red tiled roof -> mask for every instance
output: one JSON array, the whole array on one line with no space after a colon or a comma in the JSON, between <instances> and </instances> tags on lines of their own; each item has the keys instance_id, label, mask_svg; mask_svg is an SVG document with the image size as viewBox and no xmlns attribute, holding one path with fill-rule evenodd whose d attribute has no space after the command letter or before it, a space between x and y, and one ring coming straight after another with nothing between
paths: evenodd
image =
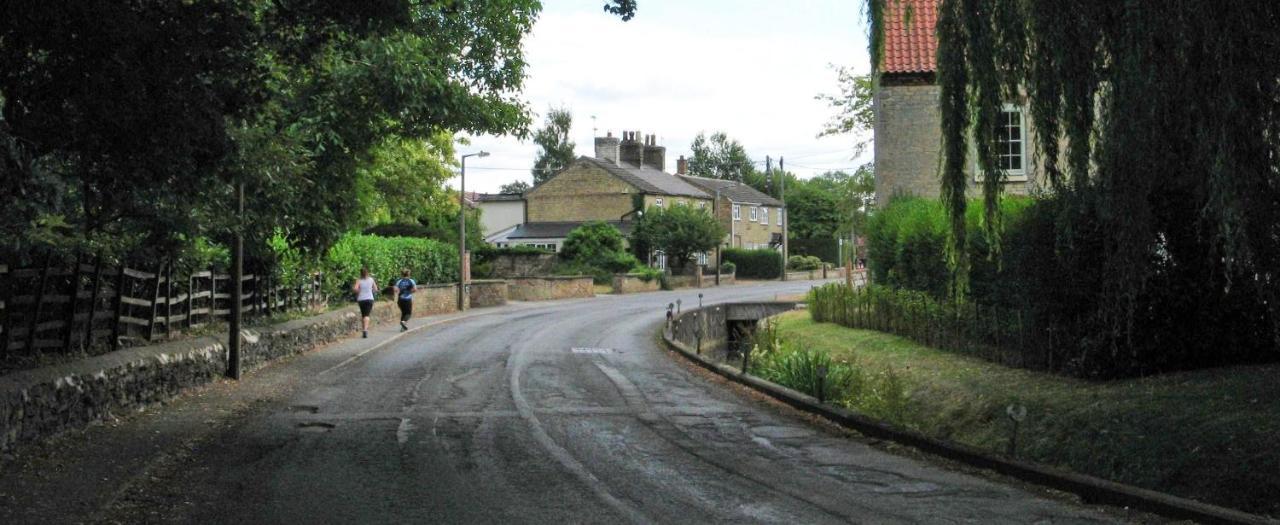
<instances>
[{"instance_id":1,"label":"red tiled roof","mask_svg":"<svg viewBox=\"0 0 1280 525\"><path fill-rule=\"evenodd\" d=\"M937 42L935 29L937 18L938 0L884 0L885 4L883 16L884 30L884 46L880 73L931 73L936 71L936 58Z\"/></svg>"}]
</instances>

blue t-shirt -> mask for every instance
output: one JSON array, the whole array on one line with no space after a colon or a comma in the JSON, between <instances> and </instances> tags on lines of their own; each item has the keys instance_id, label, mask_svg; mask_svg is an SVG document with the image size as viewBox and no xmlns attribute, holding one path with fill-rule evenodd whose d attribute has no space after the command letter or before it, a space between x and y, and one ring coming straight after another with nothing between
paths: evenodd
<instances>
[{"instance_id":1,"label":"blue t-shirt","mask_svg":"<svg viewBox=\"0 0 1280 525\"><path fill-rule=\"evenodd\" d=\"M416 281L411 278L402 278L396 282L396 287L400 289L399 298L403 300L411 300L413 296L412 290L416 287Z\"/></svg>"}]
</instances>

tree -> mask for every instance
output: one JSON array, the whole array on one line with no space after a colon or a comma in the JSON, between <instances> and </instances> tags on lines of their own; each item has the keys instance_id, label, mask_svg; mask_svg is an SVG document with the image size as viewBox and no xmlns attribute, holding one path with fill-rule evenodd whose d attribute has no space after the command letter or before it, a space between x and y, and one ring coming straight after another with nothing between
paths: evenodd
<instances>
[{"instance_id":1,"label":"tree","mask_svg":"<svg viewBox=\"0 0 1280 525\"><path fill-rule=\"evenodd\" d=\"M624 249L624 238L616 227L601 221L594 221L583 224L568 233L559 256L571 263L576 271L592 274L600 284L606 284L614 273L625 273L639 266L639 261Z\"/></svg>"},{"instance_id":2,"label":"tree","mask_svg":"<svg viewBox=\"0 0 1280 525\"><path fill-rule=\"evenodd\" d=\"M540 184L550 178L561 169L569 165L575 158L574 150L575 144L569 139L572 122L572 113L566 108L551 108L547 114L544 126L533 134L533 141L541 148L532 170L534 185Z\"/></svg>"},{"instance_id":3,"label":"tree","mask_svg":"<svg viewBox=\"0 0 1280 525\"><path fill-rule=\"evenodd\" d=\"M518 93L525 74L520 44L541 5L533 0L498 0L458 3L426 3L398 0L351 5L329 2L280 3L263 0L188 2L146 1L112 5L100 3L5 3L0 10L0 114L0 165L6 182L0 192L8 211L0 219L0 240L10 253L28 253L38 245L60 249L81 248L118 254L138 251L171 252L204 236L224 237L231 227L231 182L247 183L249 246L262 245L280 229L301 246L317 251L363 220L359 170L389 136L423 141L444 130L502 134L523 131L529 120Z\"/></svg>"},{"instance_id":4,"label":"tree","mask_svg":"<svg viewBox=\"0 0 1280 525\"><path fill-rule=\"evenodd\" d=\"M1164 339L1182 347L1198 344L1198 354L1212 355L1239 344L1274 359L1280 340L1280 194L1280 81L1280 32L1274 30L1280 7L1276 2L1205 3L1051 2L944 0L938 5L937 56L942 130L941 197L948 210L951 260L963 283L968 233L965 228L968 155L973 150L983 178L983 233L999 254L1003 227L999 203L1006 174L997 168L997 122L1005 102L1025 99L1036 149L1051 194L1036 208L1056 242L1040 254L1041 267L1057 269L1049 278L1063 283L1078 275L1089 284L1071 318L1090 319L1088 341L1103 349L1094 355L1116 358L1146 352L1168 355L1158 344ZM871 0L874 64L880 60L887 0ZM1251 312L1204 323L1202 314L1211 311ZM1042 297L1045 305L1062 298Z\"/></svg>"},{"instance_id":5,"label":"tree","mask_svg":"<svg viewBox=\"0 0 1280 525\"><path fill-rule=\"evenodd\" d=\"M817 136L819 137L850 134L862 134L871 130L874 124L873 101L873 91L874 83L871 75L856 75L850 67L836 67L837 78L841 91L839 95L819 94L814 98L826 102L836 113L824 126ZM868 138L856 141L854 148L854 157L861 155L872 139Z\"/></svg>"},{"instance_id":6,"label":"tree","mask_svg":"<svg viewBox=\"0 0 1280 525\"><path fill-rule=\"evenodd\" d=\"M358 194L364 209L360 214L365 226L388 223L411 223L420 220L426 210L445 207L450 199L442 184L454 175L452 169L457 163L451 133L439 132L426 141L412 140L391 136L375 147L357 170Z\"/></svg>"},{"instance_id":7,"label":"tree","mask_svg":"<svg viewBox=\"0 0 1280 525\"><path fill-rule=\"evenodd\" d=\"M683 205L674 205L669 208L657 207L650 207L642 214L633 229L631 237L633 246L645 250L661 250L666 254L672 268L684 267L694 255L711 250L721 243L726 233L723 227L710 213L707 209Z\"/></svg>"},{"instance_id":8,"label":"tree","mask_svg":"<svg viewBox=\"0 0 1280 525\"><path fill-rule=\"evenodd\" d=\"M500 194L514 194L518 195L528 191L531 187L527 182L521 181L513 181L513 182L500 186L499 191Z\"/></svg>"},{"instance_id":9,"label":"tree","mask_svg":"<svg viewBox=\"0 0 1280 525\"><path fill-rule=\"evenodd\" d=\"M743 181L755 172L754 164L742 145L736 140L730 138L723 132L715 132L709 137L704 133L699 133L691 144L691 156L688 162L688 173L694 176L719 179Z\"/></svg>"}]
</instances>

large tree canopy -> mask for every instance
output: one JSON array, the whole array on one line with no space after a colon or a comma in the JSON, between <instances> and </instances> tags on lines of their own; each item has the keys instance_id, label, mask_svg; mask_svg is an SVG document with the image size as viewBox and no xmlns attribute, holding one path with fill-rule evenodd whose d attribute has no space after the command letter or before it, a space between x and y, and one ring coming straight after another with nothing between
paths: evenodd
<instances>
[{"instance_id":1,"label":"large tree canopy","mask_svg":"<svg viewBox=\"0 0 1280 525\"><path fill-rule=\"evenodd\" d=\"M951 243L955 252L965 251L965 172L971 135L983 177L986 234L998 244L1000 227L998 200L1004 174L995 169L996 120L1003 102L1026 100L1038 155L1059 217L1055 224L1061 248L1044 255L1097 276L1093 311L1074 314L1103 320L1108 330L1095 336L1120 348L1130 346L1143 320L1174 319L1174 325L1194 324L1195 312L1218 309L1243 312L1231 322L1250 344L1280 344L1280 113L1280 2L1028 2L1020 0L941 0L938 19L938 76L943 134L942 197L951 217ZM899 0L870 0L873 25L880 26L884 3Z\"/></svg>"},{"instance_id":2,"label":"large tree canopy","mask_svg":"<svg viewBox=\"0 0 1280 525\"><path fill-rule=\"evenodd\" d=\"M360 165L376 157L392 135L405 140L429 140L446 130L497 134L524 131L528 113L517 97L525 74L520 44L541 6L536 0L335 2L331 1L203 0L180 2L145 0L130 2L7 2L0 9L0 166L5 183L0 188L7 212L0 219L0 239L8 251L26 253L35 245L127 251L139 247L161 250L226 230L232 181L248 185L250 238L264 239L281 227L303 246L320 247L361 222Z\"/></svg>"}]
</instances>

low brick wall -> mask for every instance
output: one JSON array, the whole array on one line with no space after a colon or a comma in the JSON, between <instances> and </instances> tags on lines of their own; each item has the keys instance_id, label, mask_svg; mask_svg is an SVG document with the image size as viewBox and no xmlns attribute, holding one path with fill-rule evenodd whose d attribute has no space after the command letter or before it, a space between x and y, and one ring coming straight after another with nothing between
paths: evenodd
<instances>
[{"instance_id":1,"label":"low brick wall","mask_svg":"<svg viewBox=\"0 0 1280 525\"><path fill-rule=\"evenodd\" d=\"M799 281L804 280L812 280L844 278L844 268L840 268L832 268L825 271L825 278L823 269L803 271L791 271L787 272L787 280Z\"/></svg>"},{"instance_id":2,"label":"low brick wall","mask_svg":"<svg viewBox=\"0 0 1280 525\"><path fill-rule=\"evenodd\" d=\"M469 299L470 307L485 307L505 305L508 299L508 283L503 280L475 280L470 283L469 292Z\"/></svg>"},{"instance_id":3,"label":"low brick wall","mask_svg":"<svg viewBox=\"0 0 1280 525\"><path fill-rule=\"evenodd\" d=\"M179 394L184 389L210 382L225 374L227 358L226 337L204 337L195 339L127 349L66 364L18 372L0 377L0 449L7 449L19 443L30 442L136 410ZM305 319L296 320L258 330L248 329L243 332L242 356L245 369L258 368L270 360L307 351L351 335L360 329L358 310L353 306ZM399 312L391 301L378 301L371 316L375 323L396 318Z\"/></svg>"},{"instance_id":4,"label":"low brick wall","mask_svg":"<svg viewBox=\"0 0 1280 525\"><path fill-rule=\"evenodd\" d=\"M588 276L554 276L547 277L507 279L509 300L528 301L553 300L557 299L594 297L595 293L592 278Z\"/></svg>"},{"instance_id":5,"label":"low brick wall","mask_svg":"<svg viewBox=\"0 0 1280 525\"><path fill-rule=\"evenodd\" d=\"M614 274L612 284L612 290L614 294L624 294L657 291L661 289L661 284L658 278L653 278L646 281L638 274Z\"/></svg>"},{"instance_id":6,"label":"low brick wall","mask_svg":"<svg viewBox=\"0 0 1280 525\"><path fill-rule=\"evenodd\" d=\"M502 279L526 277L546 276L552 274L558 261L557 254L507 254L493 257L490 262L492 269L491 277L495 279Z\"/></svg>"}]
</instances>

